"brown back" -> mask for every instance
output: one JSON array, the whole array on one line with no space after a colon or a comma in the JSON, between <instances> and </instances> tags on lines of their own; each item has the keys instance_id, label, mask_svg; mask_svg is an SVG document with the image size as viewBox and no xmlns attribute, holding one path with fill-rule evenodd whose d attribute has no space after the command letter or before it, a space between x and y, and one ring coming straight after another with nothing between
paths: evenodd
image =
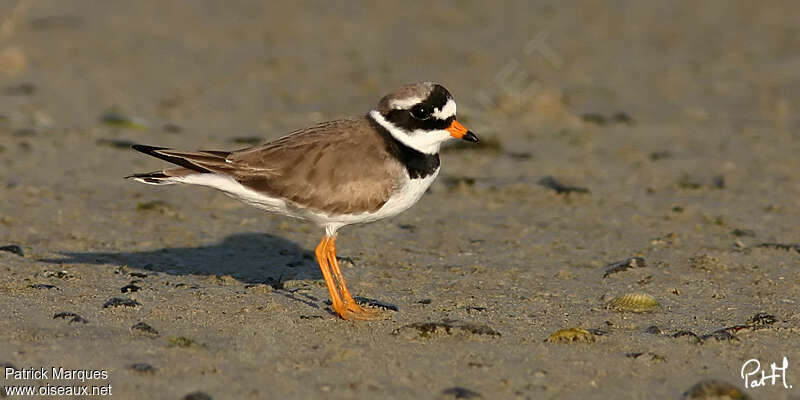
<instances>
[{"instance_id":1,"label":"brown back","mask_svg":"<svg viewBox=\"0 0 800 400\"><path fill-rule=\"evenodd\" d=\"M302 206L327 213L338 214L350 214L376 211L388 200L392 193L402 182L403 167L387 150L386 140L372 128L367 117L356 119L335 120L296 132L270 143L234 152L227 156L228 165L219 167L219 171L230 175L243 185L271 196L283 198Z\"/></svg>"}]
</instances>

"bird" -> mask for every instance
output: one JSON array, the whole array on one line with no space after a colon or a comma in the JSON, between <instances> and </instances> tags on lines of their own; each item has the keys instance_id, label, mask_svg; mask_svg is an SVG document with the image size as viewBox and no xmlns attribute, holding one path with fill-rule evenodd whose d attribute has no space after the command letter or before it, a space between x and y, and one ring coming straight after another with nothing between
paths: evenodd
<instances>
[{"instance_id":1,"label":"bird","mask_svg":"<svg viewBox=\"0 0 800 400\"><path fill-rule=\"evenodd\" d=\"M380 318L377 310L361 307L348 290L337 260L335 244L338 230L347 225L371 222L395 216L413 206L432 184L440 171L439 149L442 144L452 139L478 143L478 136L456 120L457 106L450 92L440 84L432 82L420 82L401 86L386 95L366 114L356 117L332 120L292 132L271 142L235 151L202 150L188 151L138 144L131 146L135 150L172 163L178 167L130 175L124 178L152 185L187 184L211 187L245 203L270 212L309 221L324 229L324 235L315 249L315 255L329 292L333 312L344 320L369 320Z\"/></svg>"}]
</instances>

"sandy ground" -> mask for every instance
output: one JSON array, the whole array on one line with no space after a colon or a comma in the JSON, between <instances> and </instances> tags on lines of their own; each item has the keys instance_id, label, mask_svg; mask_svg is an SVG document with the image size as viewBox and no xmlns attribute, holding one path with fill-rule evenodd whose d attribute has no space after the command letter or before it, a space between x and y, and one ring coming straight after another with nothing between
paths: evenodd
<instances>
[{"instance_id":1,"label":"sandy ground","mask_svg":"<svg viewBox=\"0 0 800 400\"><path fill-rule=\"evenodd\" d=\"M800 399L800 177L800 27L795 3L738 1L674 2L513 2L500 6L476 0L428 5L297 2L280 6L256 2L216 1L0 1L0 247L0 287L0 364L8 368L105 370L107 380L6 379L1 385L112 385L113 399L410 398L560 399L571 398L679 398L698 382L715 379L706 392L736 390L756 399ZM122 180L122 175L159 169L164 163L129 150L129 142L185 148L235 149L273 138L318 121L366 112L385 92L401 84L422 80L440 81L457 97L461 119L484 140L480 147L449 146L439 180L415 207L394 219L341 230L337 243L350 287L357 295L394 306L380 322L346 322L333 317L312 252L323 231L311 225L265 214L210 190L190 187L150 187ZM739 374L746 360L757 358L763 367L788 359L787 383L747 389ZM650 294L659 304L651 313L621 312L608 307L613 298L632 293ZM559 337L570 342L546 341L555 331L581 327ZM629 268L606 266L633 257L642 257ZM558 193L552 180L574 188Z\"/></svg>"}]
</instances>

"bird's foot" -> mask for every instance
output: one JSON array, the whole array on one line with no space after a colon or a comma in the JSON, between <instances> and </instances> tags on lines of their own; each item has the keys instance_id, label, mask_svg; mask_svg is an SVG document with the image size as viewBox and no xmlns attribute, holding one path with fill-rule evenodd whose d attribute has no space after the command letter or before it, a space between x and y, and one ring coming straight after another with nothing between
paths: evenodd
<instances>
[{"instance_id":1,"label":"bird's foot","mask_svg":"<svg viewBox=\"0 0 800 400\"><path fill-rule=\"evenodd\" d=\"M349 301L338 309L334 309L335 313L345 320L376 320L381 319L382 315L380 310L372 308L365 308L360 306L354 301Z\"/></svg>"}]
</instances>

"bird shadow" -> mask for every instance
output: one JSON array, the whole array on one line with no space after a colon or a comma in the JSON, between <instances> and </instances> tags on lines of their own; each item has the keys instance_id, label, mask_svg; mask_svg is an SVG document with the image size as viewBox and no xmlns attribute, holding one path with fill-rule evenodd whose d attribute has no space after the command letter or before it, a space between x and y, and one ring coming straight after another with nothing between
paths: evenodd
<instances>
[{"instance_id":1,"label":"bird shadow","mask_svg":"<svg viewBox=\"0 0 800 400\"><path fill-rule=\"evenodd\" d=\"M217 244L193 247L176 247L134 252L61 252L61 258L43 259L39 261L57 264L68 264L75 263L112 265L164 273L172 275L185 275L230 276L246 284L266 284L285 296L304 303L315 308L319 308L318 299L308 294L285 288L284 283L290 280L321 280L322 276L317 266L313 252L304 249L289 240L268 234L256 233L243 233L228 236Z\"/></svg>"}]
</instances>

